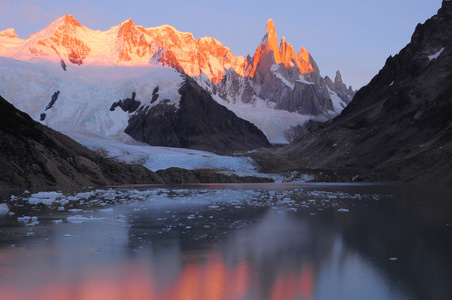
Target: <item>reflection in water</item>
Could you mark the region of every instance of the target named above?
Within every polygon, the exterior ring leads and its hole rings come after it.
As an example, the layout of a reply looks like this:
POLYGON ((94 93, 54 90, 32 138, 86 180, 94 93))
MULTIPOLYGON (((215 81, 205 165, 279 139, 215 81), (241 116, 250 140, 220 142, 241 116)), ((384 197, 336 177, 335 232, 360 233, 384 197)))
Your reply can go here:
MULTIPOLYGON (((415 299, 434 294, 434 299, 446 299, 450 297, 451 260, 447 253, 451 250, 451 228, 445 223, 451 216, 442 211, 439 216, 423 208, 420 213, 404 200, 397 200, 399 190, 394 187, 388 191, 378 188, 377 193, 358 187, 286 187, 274 190, 198 189, 135 191, 101 191, 86 194, 86 199, 79 194, 69 203, 66 196, 47 206, 26 206, 19 202, 9 203, 16 215, 2 215, 0 222, 0 299, 213 299, 415 299), (40 224, 25 223, 16 220, 23 215, 36 215, 40 224), (120 202, 105 209, 100 198, 120 202), (433 274, 437 277, 435 283, 428 280, 433 274), (84 221, 71 223, 75 219, 84 221), (77 218, 68 218, 77 214, 77 218)), ((450 208, 448 204, 438 206, 442 210, 450 208)))

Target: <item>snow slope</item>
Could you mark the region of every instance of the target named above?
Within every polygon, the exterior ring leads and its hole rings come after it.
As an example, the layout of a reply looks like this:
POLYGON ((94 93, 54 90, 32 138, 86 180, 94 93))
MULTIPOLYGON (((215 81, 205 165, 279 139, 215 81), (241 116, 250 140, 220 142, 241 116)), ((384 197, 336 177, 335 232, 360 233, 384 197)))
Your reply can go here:
POLYGON ((114 66, 110 67, 94 66, 85 66, 81 68, 71 68, 65 73, 58 64, 42 63, 31 63, 0 57, 0 94, 19 109, 27 113, 35 120, 40 120, 41 113, 46 113, 46 118, 42 123, 59 131, 81 131, 96 132, 107 135, 116 135, 122 133, 127 125, 128 114, 119 109, 111 112, 110 108, 113 102, 129 97, 136 91, 136 100, 149 103, 153 91, 158 85, 160 100, 153 104, 154 106, 164 99, 177 103, 180 98, 178 90, 183 81, 181 75, 173 69, 156 64, 140 67, 114 66), (60 92, 58 99, 51 109, 45 111, 45 108, 50 101, 52 95, 59 90, 60 92))

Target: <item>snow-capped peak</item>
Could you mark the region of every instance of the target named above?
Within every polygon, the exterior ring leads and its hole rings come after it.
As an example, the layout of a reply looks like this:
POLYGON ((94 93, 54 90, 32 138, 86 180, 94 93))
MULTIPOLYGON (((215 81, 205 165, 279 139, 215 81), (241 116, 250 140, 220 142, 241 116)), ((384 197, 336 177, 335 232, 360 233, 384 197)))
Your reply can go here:
POLYGON ((0 32, 0 39, 1 37, 12 38, 18 38, 17 34, 15 32, 14 28, 8 28, 8 29, 1 31, 0 32))

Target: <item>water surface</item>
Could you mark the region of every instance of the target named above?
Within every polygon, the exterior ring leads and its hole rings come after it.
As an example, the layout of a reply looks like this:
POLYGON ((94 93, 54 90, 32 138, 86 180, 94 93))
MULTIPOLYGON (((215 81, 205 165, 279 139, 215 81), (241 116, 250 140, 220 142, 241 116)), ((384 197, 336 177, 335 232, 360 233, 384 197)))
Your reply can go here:
POLYGON ((452 299, 452 218, 452 189, 402 185, 290 184, 240 184, 236 185, 190 185, 186 186, 126 188, 73 191, 29 192, 4 196, 2 201, 8 204, 11 212, 0 214, 0 299, 330 299, 452 299))

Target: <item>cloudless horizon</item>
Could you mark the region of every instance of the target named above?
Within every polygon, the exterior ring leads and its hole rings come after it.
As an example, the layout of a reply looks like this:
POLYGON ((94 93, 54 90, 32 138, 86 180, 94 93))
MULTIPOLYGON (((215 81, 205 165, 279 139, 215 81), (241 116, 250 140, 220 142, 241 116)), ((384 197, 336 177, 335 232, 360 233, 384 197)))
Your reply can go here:
POLYGON ((271 1, 263 0, 258 2, 233 0, 225 2, 201 0, 186 1, 178 0, 157 1, 151 0, 119 1, 113 0, 71 1, 61 0, 0 0, 0 31, 13 27, 19 37, 26 40, 30 34, 41 30, 63 15, 71 14, 83 25, 91 29, 104 31, 130 18, 138 25, 148 28, 168 24, 183 32, 191 32, 196 39, 206 36, 213 37, 229 48, 234 55, 253 55, 264 35, 267 20, 273 18, 279 42, 283 35, 298 53, 301 46, 308 50, 317 62, 322 76, 327 75, 333 79, 337 70, 340 70, 345 83, 357 89, 365 85, 376 75, 390 55, 395 55, 408 43, 417 24, 422 23, 435 14, 441 6, 442 0, 400 0, 394 1, 384 0, 340 1, 326 0, 322 1, 292 0, 271 1))

